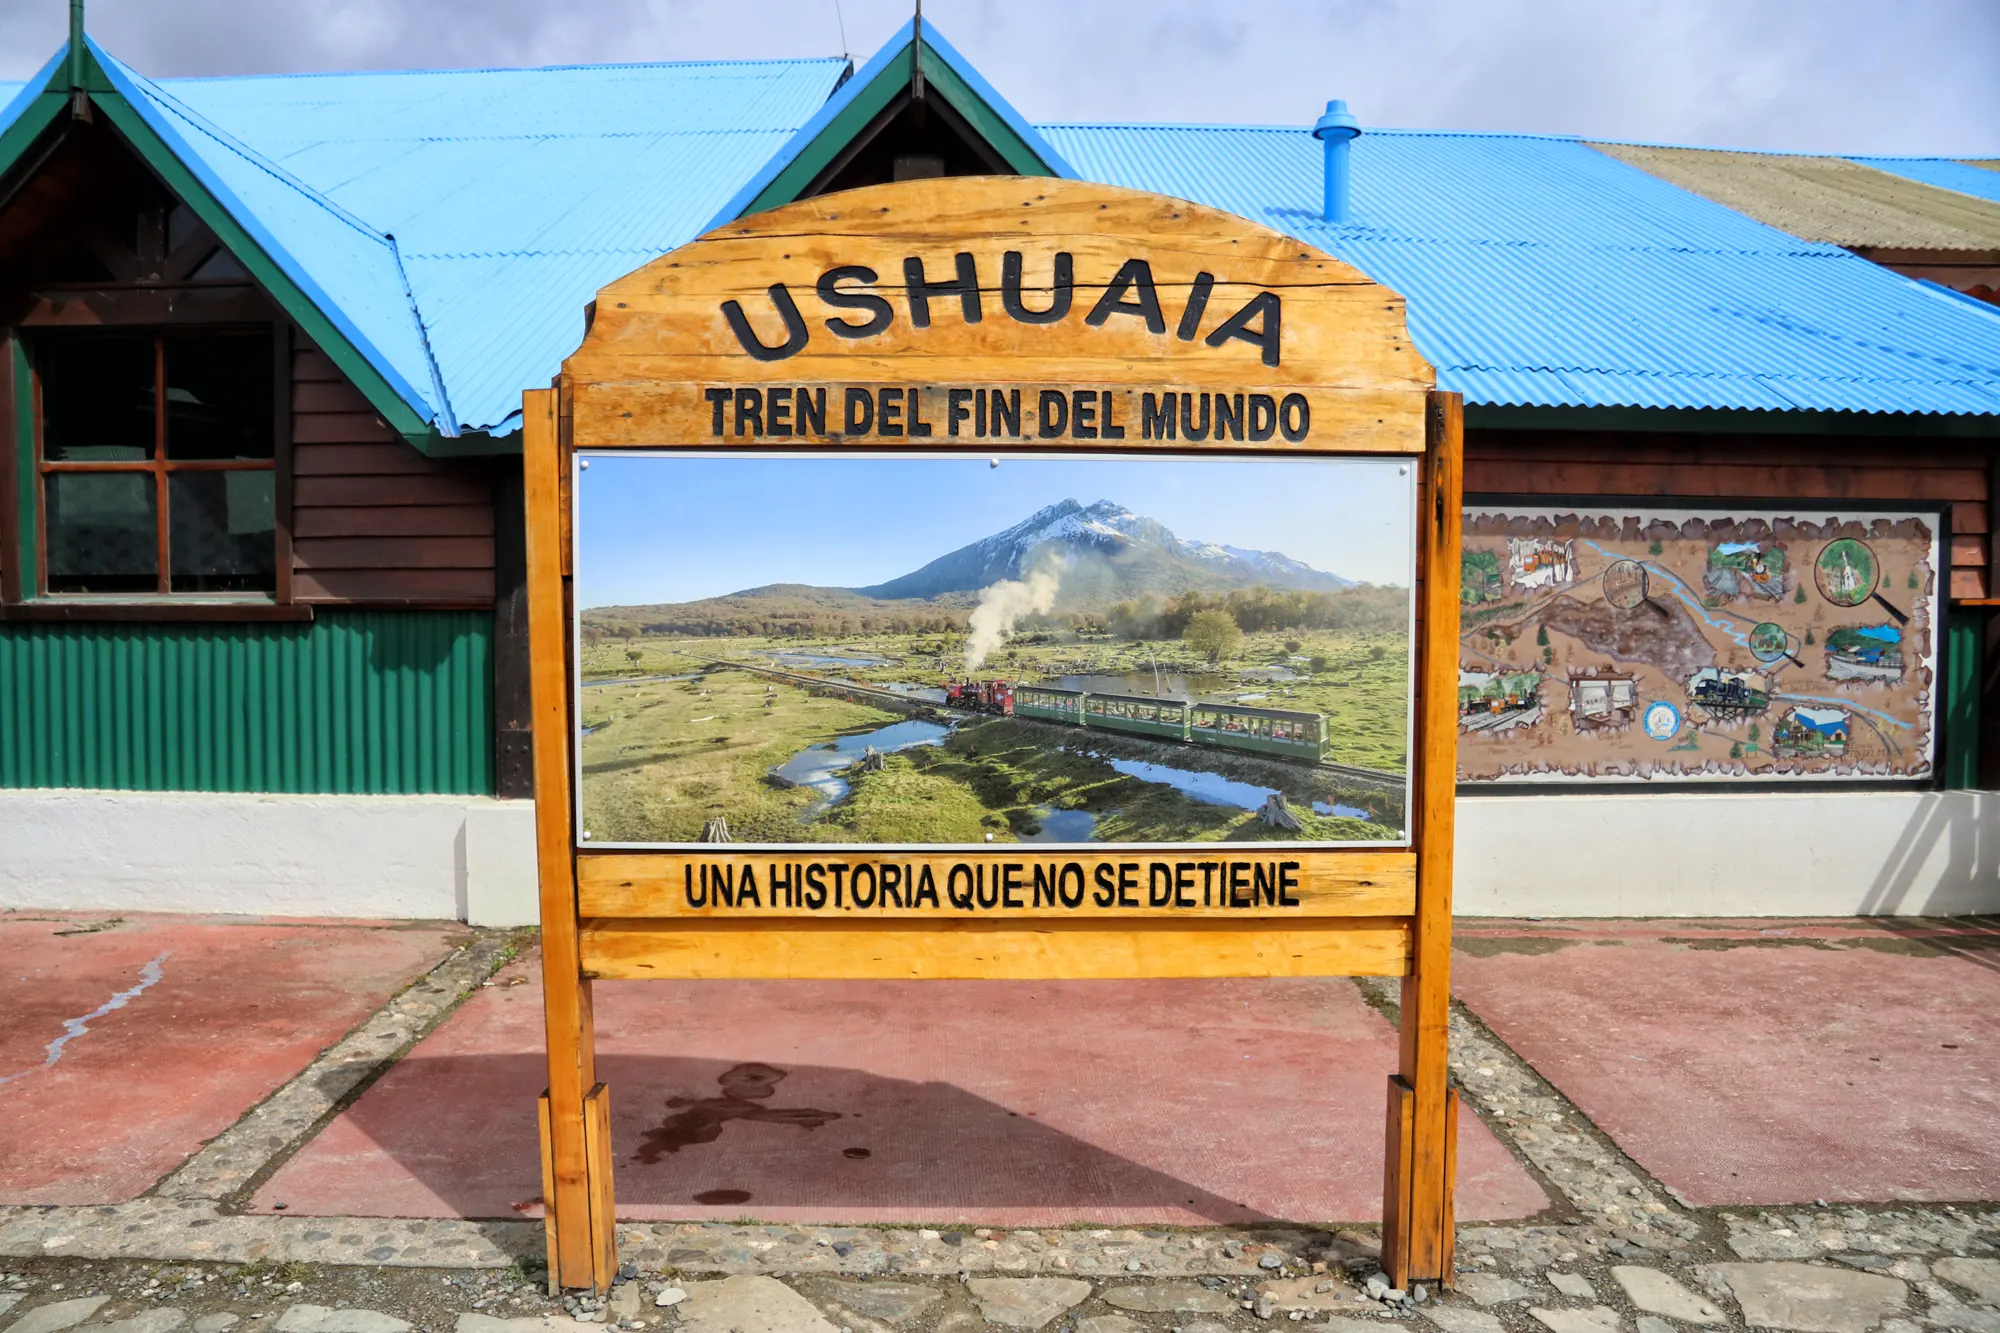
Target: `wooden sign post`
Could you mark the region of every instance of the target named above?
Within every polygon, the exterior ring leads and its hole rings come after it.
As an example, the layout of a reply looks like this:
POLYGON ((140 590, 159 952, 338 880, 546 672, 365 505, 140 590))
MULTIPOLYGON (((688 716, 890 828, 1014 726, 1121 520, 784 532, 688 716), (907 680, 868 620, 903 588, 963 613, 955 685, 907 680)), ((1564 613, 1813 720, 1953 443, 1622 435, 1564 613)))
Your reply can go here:
POLYGON ((1461 413, 1408 340, 1401 299, 1330 256, 1232 215, 1166 197, 1055 179, 965 178, 885 185, 815 198, 728 224, 602 290, 583 342, 552 389, 525 394, 524 433, 538 838, 549 1085, 540 1107, 551 1284, 605 1289, 616 1269, 608 1095, 594 1068, 591 984, 597 978, 1109 978, 1401 975, 1401 1061, 1388 1086, 1383 1260, 1394 1282, 1451 1280, 1456 1097, 1446 1067, 1457 682, 1461 413), (1388 846, 1291 843, 883 848, 873 846, 592 848, 578 828, 572 489, 579 452, 616 451, 1190 455, 1375 458, 1415 469, 1415 662, 1404 839, 1388 846), (754 896, 705 892, 747 881, 762 886, 754 896))

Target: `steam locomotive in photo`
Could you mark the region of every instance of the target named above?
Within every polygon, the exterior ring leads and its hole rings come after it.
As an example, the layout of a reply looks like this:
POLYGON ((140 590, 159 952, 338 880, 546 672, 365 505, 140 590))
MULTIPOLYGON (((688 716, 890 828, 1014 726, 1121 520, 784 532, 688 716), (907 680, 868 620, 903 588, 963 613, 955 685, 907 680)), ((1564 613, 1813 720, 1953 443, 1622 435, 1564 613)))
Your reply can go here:
POLYGON ((956 682, 947 680, 944 685, 947 707, 965 711, 998 715, 1012 715, 1014 711, 1013 687, 1008 681, 996 679, 985 681, 967 679, 956 682))

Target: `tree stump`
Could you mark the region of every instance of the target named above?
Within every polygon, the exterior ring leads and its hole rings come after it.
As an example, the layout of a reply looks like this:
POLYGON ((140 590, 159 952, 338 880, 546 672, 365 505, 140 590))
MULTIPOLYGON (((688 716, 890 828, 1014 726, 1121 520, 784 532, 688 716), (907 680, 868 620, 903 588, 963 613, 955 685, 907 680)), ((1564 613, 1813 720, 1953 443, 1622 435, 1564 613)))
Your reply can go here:
POLYGON ((868 746, 865 751, 861 764, 863 772, 882 771, 885 767, 885 755, 877 750, 872 746, 868 746))
POLYGON ((1258 812, 1258 818, 1267 825, 1280 829, 1293 832, 1303 831, 1303 824, 1299 817, 1290 809, 1282 792, 1272 792, 1258 812))
POLYGON ((706 822, 698 840, 703 843, 729 843, 731 839, 726 820, 722 815, 710 816, 706 822))

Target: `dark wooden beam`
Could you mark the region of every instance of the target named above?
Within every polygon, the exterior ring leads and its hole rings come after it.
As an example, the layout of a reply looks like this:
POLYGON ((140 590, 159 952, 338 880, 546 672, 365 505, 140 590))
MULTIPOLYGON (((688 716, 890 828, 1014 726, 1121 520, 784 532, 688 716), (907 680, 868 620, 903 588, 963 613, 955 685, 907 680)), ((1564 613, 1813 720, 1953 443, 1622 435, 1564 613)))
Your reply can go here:
POLYGON ((494 479, 494 727, 496 796, 524 800, 533 796, 531 668, 528 639, 524 487, 518 459, 496 464, 494 479))
POLYGON ((46 598, 0 607, 0 622, 59 622, 68 623, 121 622, 307 622, 315 618, 312 606, 282 606, 268 601, 222 602, 203 602, 163 597, 146 601, 104 601, 46 598))
POLYGON ((21 327, 61 328, 195 324, 269 324, 275 312, 269 300, 253 286, 241 284, 75 289, 47 288, 30 293, 28 308, 14 320, 21 327))
POLYGON ((23 596, 23 542, 20 527, 21 501, 18 489, 19 466, 17 450, 25 446, 16 436, 17 413, 13 338, 0 336, 0 604, 19 603, 23 596))

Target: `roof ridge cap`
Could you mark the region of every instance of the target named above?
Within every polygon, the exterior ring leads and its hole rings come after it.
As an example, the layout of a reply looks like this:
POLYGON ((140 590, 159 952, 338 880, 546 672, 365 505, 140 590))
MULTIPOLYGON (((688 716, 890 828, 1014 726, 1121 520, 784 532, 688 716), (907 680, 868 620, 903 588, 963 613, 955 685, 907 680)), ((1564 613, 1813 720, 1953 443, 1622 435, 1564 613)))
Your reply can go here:
MULTIPOLYGON (((1036 128, 1044 130, 1107 130, 1234 132, 1311 134, 1312 125, 1254 124, 1233 124, 1210 122, 1162 122, 1091 120, 1050 120, 1036 123, 1036 128)), ((1562 143, 1588 144, 1593 141, 1579 134, 1529 131, 1456 129, 1387 126, 1365 126, 1364 136, 1522 139, 1562 143)))
POLYGON ((320 193, 190 107, 157 84, 118 61, 125 76, 160 102, 164 108, 245 161, 279 181, 354 229, 380 244, 393 249, 389 236, 320 193))
POLYGON ((346 78, 560 72, 564 71, 756 66, 774 65, 785 66, 844 63, 845 56, 806 56, 733 59, 713 59, 670 61, 582 62, 547 65, 503 65, 427 68, 274 71, 236 74, 182 76, 155 82, 176 84, 219 83, 325 78, 346 78))

